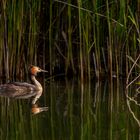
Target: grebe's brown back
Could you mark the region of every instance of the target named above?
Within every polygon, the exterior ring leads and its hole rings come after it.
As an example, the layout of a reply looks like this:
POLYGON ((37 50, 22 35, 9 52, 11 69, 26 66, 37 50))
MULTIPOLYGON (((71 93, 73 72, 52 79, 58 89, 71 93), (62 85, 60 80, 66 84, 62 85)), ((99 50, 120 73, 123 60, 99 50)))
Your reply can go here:
POLYGON ((28 90, 32 91, 31 90, 35 91, 39 90, 43 90, 42 87, 42 85, 37 81, 35 77, 37 74, 37 73, 42 72, 49 72, 45 70, 43 70, 40 68, 36 66, 31 66, 29 69, 29 73, 31 77, 31 80, 33 84, 31 84, 24 82, 13 82, 1 85, 0 86, 0 90, 4 90, 2 91, 7 90, 28 90))

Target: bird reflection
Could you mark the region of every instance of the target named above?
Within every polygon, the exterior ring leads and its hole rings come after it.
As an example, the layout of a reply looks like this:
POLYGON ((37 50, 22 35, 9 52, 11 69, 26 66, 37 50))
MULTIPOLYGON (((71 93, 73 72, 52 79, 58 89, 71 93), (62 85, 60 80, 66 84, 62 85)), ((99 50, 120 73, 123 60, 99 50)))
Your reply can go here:
POLYGON ((32 105, 31 110, 32 114, 37 114, 44 111, 48 111, 48 107, 38 107, 37 102, 40 97, 42 94, 42 90, 34 91, 25 91, 21 90, 20 92, 20 90, 14 91, 7 90, 5 91, 1 91, 0 89, 0 95, 1 97, 5 97, 15 99, 27 99, 31 98, 32 99, 31 102, 32 105))
POLYGON ((18 99, 28 99, 32 97, 33 97, 32 102, 32 104, 35 104, 42 94, 42 91, 41 90, 35 91, 21 91, 23 90, 19 91, 21 90, 17 91, 14 91, 10 90, 12 91, 9 90, 7 91, 0 91, 0 96, 9 98, 18 99))
POLYGON ((48 107, 39 107, 38 104, 33 104, 32 107, 31 111, 33 115, 34 114, 35 115, 44 111, 48 111, 48 107))

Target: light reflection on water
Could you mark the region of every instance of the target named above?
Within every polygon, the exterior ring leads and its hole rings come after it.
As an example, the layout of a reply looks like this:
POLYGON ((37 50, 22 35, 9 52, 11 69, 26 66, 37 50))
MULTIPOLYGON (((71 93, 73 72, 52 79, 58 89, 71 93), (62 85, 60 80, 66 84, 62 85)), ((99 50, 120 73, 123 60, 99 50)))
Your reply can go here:
MULTIPOLYGON (((0 96, 0 139, 15 139, 13 140, 31 139, 35 140, 36 139, 42 140, 47 139, 53 140, 54 139, 59 140, 68 139, 72 139, 76 140, 81 139, 85 140, 98 139, 120 140, 121 139, 139 139, 139 129, 137 124, 129 111, 126 101, 125 93, 124 88, 122 83, 115 82, 111 84, 107 81, 86 83, 82 85, 79 81, 67 81, 63 81, 51 82, 47 84, 40 98, 36 100, 34 105, 31 105, 37 94, 32 93, 32 97, 28 95, 29 99, 21 98, 17 99, 13 98, 8 98, 5 96, 0 96)), ((138 117, 139 112, 139 108, 132 104, 132 108, 138 117)))

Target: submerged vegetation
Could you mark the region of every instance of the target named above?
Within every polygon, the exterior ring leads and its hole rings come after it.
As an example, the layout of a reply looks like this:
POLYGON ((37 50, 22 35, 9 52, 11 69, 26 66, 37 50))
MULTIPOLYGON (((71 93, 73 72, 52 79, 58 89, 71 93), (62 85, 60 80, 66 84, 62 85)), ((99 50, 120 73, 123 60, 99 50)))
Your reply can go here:
MULTIPOLYGON (((79 75, 82 81, 85 77, 90 79, 93 76, 101 77, 107 74, 111 77, 114 75, 117 76, 127 76, 128 70, 132 65, 131 61, 126 56, 130 56, 135 59, 138 55, 140 50, 140 31, 139 27, 140 3, 138 0, 134 1, 124 0, 119 1, 113 0, 99 1, 95 0, 90 1, 86 0, 76 0, 78 1, 70 0, 66 1, 62 0, 47 1, 41 0, 28 0, 24 1, 12 0, 14 1, 6 0, 2 0, 0 4, 0 76, 4 76, 8 79, 13 76, 18 77, 22 77, 30 64, 41 65, 50 70, 50 74, 53 75, 63 73, 68 75, 71 74, 79 75)), ((138 72, 137 68, 134 72, 138 72)))

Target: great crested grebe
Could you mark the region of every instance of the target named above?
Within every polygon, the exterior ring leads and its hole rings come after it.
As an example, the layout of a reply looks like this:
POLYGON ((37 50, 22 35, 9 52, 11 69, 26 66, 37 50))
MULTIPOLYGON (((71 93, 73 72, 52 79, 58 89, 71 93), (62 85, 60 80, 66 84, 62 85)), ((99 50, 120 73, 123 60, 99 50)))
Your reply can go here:
POLYGON ((43 89, 42 90, 42 85, 37 81, 35 77, 37 74, 37 73, 42 72, 49 72, 45 70, 43 70, 40 68, 36 66, 30 66, 29 71, 30 77, 31 75, 31 80, 33 84, 31 84, 24 82, 11 82, 6 84, 0 85, 0 92, 1 90, 3 91, 12 90, 16 91, 14 90, 18 91, 18 90, 22 91, 20 90, 33 91, 40 91, 38 90, 42 91, 43 89))

